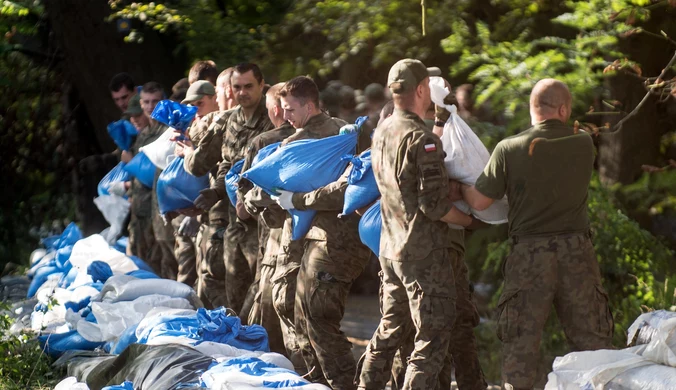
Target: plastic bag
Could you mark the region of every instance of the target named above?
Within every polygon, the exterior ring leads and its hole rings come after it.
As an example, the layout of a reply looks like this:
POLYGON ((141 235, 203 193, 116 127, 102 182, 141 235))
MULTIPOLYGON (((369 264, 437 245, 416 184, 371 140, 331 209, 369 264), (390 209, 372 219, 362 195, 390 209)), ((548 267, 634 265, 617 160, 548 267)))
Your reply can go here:
POLYGON ((102 178, 97 187, 97 191, 100 196, 106 195, 110 195, 108 189, 111 184, 118 182, 124 182, 130 180, 130 174, 124 168, 126 164, 124 162, 120 162, 108 173, 102 178))
POLYGON ((115 143, 121 150, 125 151, 130 149, 132 145, 134 139, 138 134, 138 132, 131 122, 125 119, 113 122, 108 125, 107 128, 108 133, 115 143))
POLYGON ((236 207, 237 199, 237 194, 238 184, 240 177, 241 170, 244 164, 244 160, 240 160, 235 163, 227 173, 225 177, 225 183, 226 191, 232 205, 236 207))
POLYGON ((198 309, 197 314, 197 320, 201 331, 202 339, 206 341, 213 341, 233 346, 240 349, 262 351, 269 351, 267 331, 261 326, 256 324, 248 326, 242 326, 240 318, 236 316, 228 316, 225 308, 221 307, 213 310, 207 310, 203 308, 198 309))
MULTIPOLYGON (((276 189, 280 189, 293 192, 309 192, 326 185, 338 179, 345 170, 348 163, 340 158, 347 154, 353 154, 357 143, 358 132, 318 139, 313 139, 294 141, 283 147, 279 148, 242 174, 242 176, 262 188, 267 192, 274 195, 276 189)), ((303 238, 308 231, 316 211, 312 210, 301 211, 297 210, 290 210, 293 220, 292 239, 297 240, 303 238)))
POLYGON ((94 203, 101 212, 105 220, 110 224, 110 228, 104 233, 101 234, 109 244, 115 244, 123 230, 126 219, 130 211, 130 202, 124 198, 116 195, 102 195, 94 199, 94 203))
POLYGON ((380 238, 381 236, 382 224, 380 204, 380 200, 379 200, 369 208, 362 216, 359 223, 359 236, 362 243, 368 246, 377 257, 379 256, 380 238))
POLYGON ((60 382, 56 386, 53 390, 90 390, 86 383, 78 382, 77 378, 72 376, 66 378, 60 382))
POLYGON ((639 352, 642 356, 656 363, 676 367, 676 313, 662 310, 642 314, 638 317, 628 330, 628 340, 631 345, 645 345, 639 352))
POLYGON ((81 273, 86 274, 87 267, 95 260, 106 262, 115 274, 125 273, 139 269, 138 267, 130 258, 111 247, 102 236, 95 234, 79 241, 73 246, 73 250, 69 260, 73 267, 77 267, 81 273))
POLYGON ((370 149, 357 156, 345 156, 353 165, 348 177, 348 185, 346 189, 343 211, 341 215, 347 215, 370 204, 379 198, 380 194, 371 164, 371 151, 370 149))
POLYGON ((169 162, 168 159, 170 156, 174 156, 174 153, 176 142, 171 140, 174 136, 174 128, 169 128, 154 141, 140 148, 140 149, 157 168, 164 170, 167 166, 169 162))
POLYGON ((87 268, 87 272, 92 278, 93 282, 100 282, 105 283, 109 278, 113 276, 112 270, 108 264, 104 262, 100 261, 93 261, 87 268))
POLYGON ((192 122, 198 110, 198 107, 185 105, 169 100, 161 100, 156 106, 151 115, 151 118, 172 128, 178 130, 182 133, 186 131, 192 122))
POLYGON ((132 301, 143 296, 157 294, 177 298, 183 298, 188 300, 195 308, 202 307, 202 303, 197 297, 193 289, 185 284, 176 281, 164 279, 137 279, 131 276, 123 275, 117 275, 108 279, 101 291, 100 295, 94 298, 95 301, 111 302, 132 301))
POLYGON ((143 152, 139 152, 124 166, 124 170, 137 179, 147 188, 152 188, 156 169, 155 165, 152 162, 143 152))
MULTIPOLYGON (((435 104, 446 108, 451 114, 445 125, 441 139, 446 156, 444 162, 449 178, 459 181, 465 184, 473 185, 484 170, 490 158, 490 154, 479 138, 457 113, 456 105, 444 105, 443 100, 449 92, 445 87, 444 79, 438 77, 430 77, 431 98, 435 104)), ((484 222, 491 224, 507 223, 508 206, 506 197, 496 201, 488 209, 481 211, 471 209, 465 201, 459 201, 454 203, 457 208, 465 212, 471 212, 477 218, 484 222)))
POLYGON ((160 213, 162 214, 184 208, 194 207, 193 201, 199 196, 201 190, 209 187, 209 179, 208 174, 197 178, 185 171, 182 157, 178 157, 173 160, 159 176, 156 189, 160 213))
POLYGON ((54 334, 42 335, 37 338, 44 351, 52 357, 56 358, 66 351, 71 350, 92 350, 103 345, 103 343, 97 342, 90 342, 85 339, 75 330, 60 334, 54 334))
POLYGON ((123 383, 119 385, 107 386, 101 389, 104 390, 135 390, 132 382, 128 381, 124 381, 123 383))
POLYGON ((79 240, 83 238, 82 234, 80 230, 74 222, 71 222, 64 230, 61 235, 49 237, 41 241, 48 249, 52 250, 56 250, 60 249, 69 245, 73 245, 79 240))

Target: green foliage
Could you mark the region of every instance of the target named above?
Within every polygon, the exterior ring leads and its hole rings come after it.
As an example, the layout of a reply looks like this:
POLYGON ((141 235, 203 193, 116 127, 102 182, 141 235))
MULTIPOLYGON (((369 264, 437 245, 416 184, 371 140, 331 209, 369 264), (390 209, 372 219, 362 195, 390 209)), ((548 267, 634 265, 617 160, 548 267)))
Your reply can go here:
POLYGON ((659 172, 645 173, 635 182, 624 186, 618 187, 618 195, 625 207, 640 213, 646 213, 652 215, 658 215, 665 214, 671 216, 676 216, 676 170, 671 169, 659 172))

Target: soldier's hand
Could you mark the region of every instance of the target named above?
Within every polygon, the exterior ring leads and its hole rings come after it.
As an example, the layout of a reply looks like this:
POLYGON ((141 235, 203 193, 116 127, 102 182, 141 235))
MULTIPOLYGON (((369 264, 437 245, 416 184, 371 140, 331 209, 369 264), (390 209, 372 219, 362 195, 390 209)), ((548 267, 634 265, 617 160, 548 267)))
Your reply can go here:
POLYGON ((179 212, 177 211, 170 211, 164 214, 163 218, 167 223, 171 223, 172 220, 179 216, 179 212))
POLYGON ((184 215, 190 217, 196 217, 204 213, 204 210, 201 209, 196 207, 192 207, 188 208, 180 209, 176 210, 179 214, 184 215))
POLYGON ((216 203, 220 200, 215 190, 210 188, 199 191, 200 195, 195 199, 194 204, 196 207, 206 211, 210 210, 216 203))
POLYGON ((130 162, 133 157, 132 153, 128 151, 124 150, 126 151, 122 151, 120 156, 120 160, 125 163, 125 164, 130 162))
POLYGON ((238 201, 236 204, 236 213, 239 219, 243 221, 249 219, 251 216, 246 209, 246 208, 243 202, 238 201))
POLYGON ((127 186, 124 184, 127 183, 122 181, 118 181, 112 183, 108 185, 108 192, 113 195, 116 195, 121 197, 125 196, 125 195, 127 191, 127 186))
POLYGON ((188 218, 184 218, 179 227, 177 233, 182 236, 191 237, 195 237, 199 230, 200 224, 196 218, 190 217, 186 217, 188 218))
POLYGON ((463 184, 455 180, 450 180, 449 183, 449 191, 448 198, 453 202, 459 201, 464 199, 463 198, 461 189, 463 184))
POLYGON ((291 210, 295 208, 292 200, 293 196, 293 192, 277 189, 276 191, 281 195, 275 196, 271 196, 272 199, 275 200, 280 207, 285 210, 291 210))

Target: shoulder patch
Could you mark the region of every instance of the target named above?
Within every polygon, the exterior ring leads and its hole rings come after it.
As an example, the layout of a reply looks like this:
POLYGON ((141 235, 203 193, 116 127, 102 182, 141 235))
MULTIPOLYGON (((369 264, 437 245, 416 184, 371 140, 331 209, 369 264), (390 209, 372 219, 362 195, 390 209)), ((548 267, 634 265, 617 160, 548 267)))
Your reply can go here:
POLYGON ((424 147, 425 151, 429 153, 431 152, 435 152, 437 149, 436 145, 433 143, 429 143, 431 144, 425 144, 424 147))

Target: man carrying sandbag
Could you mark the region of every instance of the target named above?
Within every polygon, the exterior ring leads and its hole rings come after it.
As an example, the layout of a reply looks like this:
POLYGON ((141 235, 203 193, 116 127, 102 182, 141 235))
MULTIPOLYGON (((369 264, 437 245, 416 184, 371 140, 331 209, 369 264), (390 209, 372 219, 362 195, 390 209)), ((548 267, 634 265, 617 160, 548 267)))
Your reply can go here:
MULTIPOLYGON (((226 199, 207 205, 206 196, 201 195, 195 200, 196 210, 181 210, 187 215, 200 215, 201 226, 196 241, 199 254, 197 290, 198 295, 205 305, 212 308, 227 306, 227 300, 225 282, 225 264, 223 254, 223 237, 228 221, 228 204, 226 199)), ((216 98, 218 105, 218 110, 204 116, 189 132, 190 142, 178 141, 179 146, 184 157, 184 167, 188 173, 198 177, 209 174, 210 182, 212 187, 216 185, 218 172, 218 166, 222 159, 222 140, 225 127, 230 116, 234 111, 234 102, 228 98, 232 94, 230 80, 233 68, 228 68, 219 75, 216 82, 216 98)), ((208 195, 213 192, 212 188, 201 191, 208 195)))
MULTIPOLYGON (((233 165, 243 158, 252 138, 273 128, 268 116, 263 97, 264 82, 262 73, 257 65, 250 63, 235 65, 231 78, 231 86, 239 105, 228 119, 223 137, 221 152, 222 160, 219 164, 217 179, 210 189, 202 191, 200 196, 194 201, 197 207, 208 210, 218 201, 225 198, 225 176, 233 165)), ((258 245, 258 234, 256 220, 252 218, 244 221, 237 218, 236 208, 228 203, 228 215, 229 221, 224 236, 225 282, 228 307, 236 311, 242 319, 248 319, 248 314, 241 311, 247 292, 255 276, 258 245)))
POLYGON ((450 233, 448 223, 467 226, 471 223, 471 218, 455 208, 449 198, 449 182, 444 164, 444 152, 439 138, 426 127, 422 119, 431 103, 429 77, 441 73, 437 68, 428 69, 419 60, 405 59, 396 63, 389 72, 388 85, 393 95, 395 111, 374 134, 372 153, 373 168, 381 195, 382 228, 380 250, 380 261, 383 274, 382 319, 366 350, 358 386, 364 389, 383 389, 390 376, 389 364, 411 328, 415 328, 415 347, 409 359, 403 389, 434 389, 447 352, 456 315, 455 302, 456 298, 455 279, 452 266, 454 258, 461 256, 448 238, 450 233))
POLYGON ((584 133, 574 135, 574 130, 565 124, 571 116, 572 97, 566 84, 553 79, 544 79, 535 84, 530 97, 530 111, 532 128, 502 141, 497 145, 486 168, 474 186, 462 185, 463 198, 474 208, 482 210, 507 194, 509 206, 509 232, 513 242, 513 247, 503 266, 504 286, 499 302, 498 336, 503 343, 502 379, 506 389, 532 389, 538 379, 539 347, 543 330, 553 303, 572 350, 592 350, 610 348, 614 322, 608 306, 608 297, 601 284, 600 272, 591 239, 587 209, 587 193, 594 162, 594 147, 591 137, 584 133))

